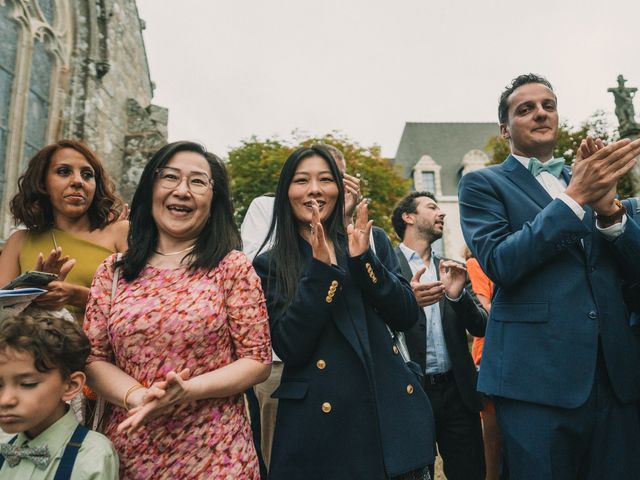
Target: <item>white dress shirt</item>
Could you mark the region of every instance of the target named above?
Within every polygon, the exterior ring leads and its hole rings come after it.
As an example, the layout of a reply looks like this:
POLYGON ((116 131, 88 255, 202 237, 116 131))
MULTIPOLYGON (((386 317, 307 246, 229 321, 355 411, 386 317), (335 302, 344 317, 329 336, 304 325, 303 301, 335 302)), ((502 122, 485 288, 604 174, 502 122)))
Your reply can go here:
MULTIPOLYGON (((257 254, 260 247, 266 238, 273 215, 273 207, 275 198, 271 196, 261 196, 252 200, 241 226, 241 236, 243 244, 243 251, 252 261, 257 254)), ((271 246, 272 241, 270 239, 260 253, 267 251, 271 246)), ((272 350, 273 362, 279 362, 282 360, 272 350)))
MULTIPOLYGON (((549 195, 554 199, 558 198, 566 204, 576 215, 582 221, 586 212, 581 205, 564 192, 568 186, 562 176, 558 178, 546 171, 541 171, 535 178, 549 195)), ((600 228, 596 222, 597 229, 609 240, 613 240, 623 233, 626 225, 626 214, 620 222, 605 228, 600 228)), ((512 154, 528 171, 530 158, 512 154)))
MULTIPOLYGON (((268 196, 261 196, 252 200, 241 226, 241 236, 243 244, 243 252, 248 256, 250 260, 253 260, 266 237, 272 218, 273 213, 274 197, 268 196)), ((270 248, 270 241, 263 250, 264 252, 270 248)))

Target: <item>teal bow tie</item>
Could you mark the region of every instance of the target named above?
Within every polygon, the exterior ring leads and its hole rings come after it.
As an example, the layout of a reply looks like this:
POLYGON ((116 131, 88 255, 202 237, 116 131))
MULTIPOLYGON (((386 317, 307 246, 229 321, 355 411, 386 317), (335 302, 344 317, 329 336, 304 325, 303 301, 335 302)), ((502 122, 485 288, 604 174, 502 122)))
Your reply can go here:
POLYGON ((50 458, 50 454, 47 446, 36 447, 32 448, 26 447, 18 447, 14 445, 4 443, 0 445, 0 453, 5 459, 10 468, 18 465, 22 459, 28 459, 40 469, 44 470, 49 462, 50 458))
POLYGON ((565 162, 564 158, 554 158, 544 163, 535 158, 530 158, 529 162, 528 169, 532 174, 535 177, 544 171, 549 173, 557 178, 559 178, 563 169, 565 162))

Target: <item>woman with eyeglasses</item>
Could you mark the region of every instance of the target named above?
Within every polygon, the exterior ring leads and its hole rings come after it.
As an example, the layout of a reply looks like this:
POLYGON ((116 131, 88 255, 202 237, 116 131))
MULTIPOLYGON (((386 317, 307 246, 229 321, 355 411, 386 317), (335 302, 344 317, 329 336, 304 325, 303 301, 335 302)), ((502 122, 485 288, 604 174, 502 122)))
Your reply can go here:
POLYGON ((93 347, 86 373, 91 386, 113 406, 106 422, 105 433, 113 442, 121 459, 121 476, 130 479, 167 478, 211 479, 218 478, 259 479, 258 463, 244 407, 242 391, 267 378, 270 369, 271 349, 265 303, 259 280, 246 256, 240 252, 240 236, 234 222, 227 175, 222 161, 199 145, 191 142, 174 142, 160 149, 145 167, 131 205, 129 242, 132 247, 119 261, 115 255, 107 259, 98 270, 91 289, 84 327, 93 347))

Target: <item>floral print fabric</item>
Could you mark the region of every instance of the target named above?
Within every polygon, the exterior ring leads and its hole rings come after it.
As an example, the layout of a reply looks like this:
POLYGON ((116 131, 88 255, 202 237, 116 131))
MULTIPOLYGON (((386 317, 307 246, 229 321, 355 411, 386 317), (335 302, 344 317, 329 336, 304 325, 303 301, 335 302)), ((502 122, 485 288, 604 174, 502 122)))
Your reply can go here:
MULTIPOLYGON (((133 282, 127 283, 120 274, 115 296, 111 300, 114 255, 107 258, 96 272, 87 307, 84 327, 93 348, 88 362, 103 361, 111 362, 145 386, 164 379, 168 372, 190 368, 192 377, 216 370, 240 358, 249 358, 265 363, 271 363, 271 347, 266 306, 259 279, 246 256, 239 251, 231 251, 214 270, 162 269, 147 266, 133 282)), ((117 425, 127 417, 122 408, 113 407, 105 432, 115 445, 121 460, 121 476, 126 479, 170 478, 209 479, 259 479, 259 470, 242 394, 230 397, 202 400, 154 419, 137 432, 124 437, 116 432, 117 425)))

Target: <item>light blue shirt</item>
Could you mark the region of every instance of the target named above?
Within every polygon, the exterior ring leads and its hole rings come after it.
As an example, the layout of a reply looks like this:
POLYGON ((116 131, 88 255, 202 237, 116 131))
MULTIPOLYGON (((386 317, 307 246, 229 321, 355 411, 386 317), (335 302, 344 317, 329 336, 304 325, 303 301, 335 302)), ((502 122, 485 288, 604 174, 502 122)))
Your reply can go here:
MULTIPOLYGON (((47 446, 52 457, 42 470, 29 460, 23 459, 15 466, 11 468, 6 460, 0 470, 0 480, 52 480, 55 476, 65 449, 78 423, 70 407, 64 416, 32 440, 23 432, 19 433, 14 444, 18 446, 38 447, 47 446)), ((117 480, 119 476, 119 458, 112 444, 104 435, 90 430, 83 441, 74 464, 70 480, 117 480)), ((3 442, 15 436, 9 435, 3 442)))
MULTIPOLYGON (((426 364, 425 373, 432 374, 445 373, 451 369, 451 362, 448 353, 444 337, 439 301, 431 305, 423 307, 426 319, 426 364)), ((427 283, 434 282, 438 280, 435 264, 432 256, 432 260, 427 266, 423 261, 421 257, 414 251, 402 243, 398 246, 406 258, 412 272, 414 274, 423 267, 428 267, 419 280, 422 283, 427 283)))

